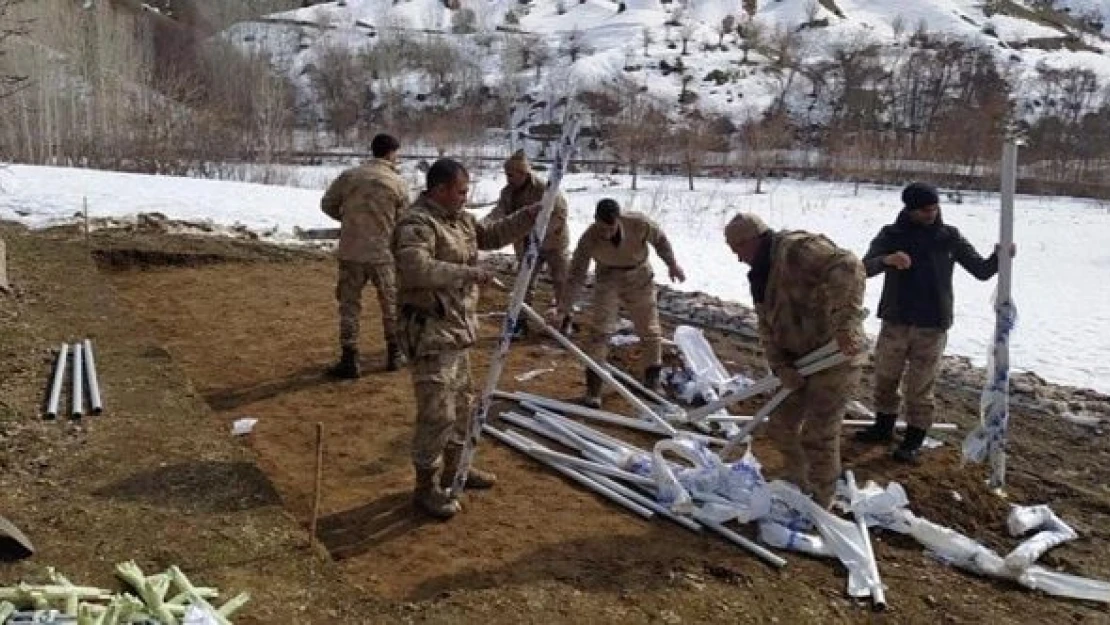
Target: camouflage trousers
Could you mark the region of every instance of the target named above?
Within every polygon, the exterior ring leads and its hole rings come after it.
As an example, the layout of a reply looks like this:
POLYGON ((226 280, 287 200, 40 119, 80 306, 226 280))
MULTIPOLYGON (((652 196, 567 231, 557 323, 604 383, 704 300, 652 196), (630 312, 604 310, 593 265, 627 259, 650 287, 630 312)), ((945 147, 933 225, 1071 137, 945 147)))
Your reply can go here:
POLYGON ((784 457, 784 479, 791 482, 804 492, 811 493, 819 504, 826 506, 832 501, 836 482, 841 473, 840 454, 841 429, 847 404, 859 381, 861 368, 857 365, 847 364, 817 373, 807 378, 804 386, 790 395, 774 412, 767 424, 766 433, 784 457))
POLYGON ((433 469, 441 465, 443 452, 448 442, 465 443, 473 398, 469 350, 448 350, 418 355, 410 363, 417 413, 412 446, 412 461, 417 470, 433 469))
POLYGON ((589 323, 584 340, 586 353, 600 363, 604 363, 608 355, 608 338, 615 329, 621 307, 625 308, 641 341, 641 373, 647 367, 661 364, 661 330, 656 301, 656 289, 650 267, 645 264, 634 268, 625 270, 602 267, 598 269, 590 307, 589 323))
MULTIPOLYGON (((535 286, 537 280, 542 269, 546 266, 552 283, 552 290, 554 295, 556 307, 562 308, 569 268, 568 254, 566 249, 541 249, 525 295, 525 303, 532 304, 535 286)), ((522 247, 517 247, 516 252, 518 259, 523 257, 524 251, 522 247)), ((537 312, 543 313, 542 309, 537 312)))
POLYGON ((926 430, 932 425, 935 412, 934 390, 947 338, 947 331, 939 328, 926 328, 883 322, 876 342, 874 358, 875 376, 875 394, 874 401, 876 413, 899 414, 900 403, 904 403, 907 424, 926 430))
POLYGON ((387 342, 395 342, 397 335, 397 310, 394 266, 389 263, 369 263, 339 260, 336 298, 339 303, 339 325, 340 345, 345 348, 358 348, 359 342, 363 290, 368 281, 374 285, 381 312, 384 337, 387 342))

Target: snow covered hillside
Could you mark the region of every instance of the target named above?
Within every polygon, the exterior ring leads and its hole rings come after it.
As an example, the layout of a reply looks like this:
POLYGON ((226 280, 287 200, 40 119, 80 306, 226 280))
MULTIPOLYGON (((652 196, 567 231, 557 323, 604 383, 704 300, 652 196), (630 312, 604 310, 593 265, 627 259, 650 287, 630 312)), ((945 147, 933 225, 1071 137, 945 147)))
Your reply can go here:
MULTIPOLYGON (((597 89, 623 77, 640 86, 668 106, 685 103, 708 115, 723 115, 738 123, 757 115, 779 100, 807 120, 818 123, 828 116, 819 97, 824 81, 845 59, 862 50, 878 49, 888 65, 906 59, 910 50, 958 41, 990 51, 1002 74, 1011 79, 1026 118, 1041 113, 1047 89, 1038 83, 1040 71, 1079 68, 1092 70, 1103 85, 1110 82, 1110 0, 747 0, 696 0, 662 3, 656 0, 450 0, 459 10, 447 9, 444 0, 351 0, 319 4, 232 27, 224 35, 243 48, 264 51, 307 93, 312 89, 308 77, 336 46, 368 51, 403 34, 429 38, 446 33, 459 54, 487 87, 522 90, 536 97, 563 92, 572 84, 581 90, 597 89), (800 60, 801 72, 785 69, 800 60)), ((399 78, 379 74, 367 88, 380 95, 385 80, 400 82, 407 103, 418 106, 434 101, 435 82, 411 71, 399 78)))
MULTIPOLYGON (((766 194, 752 195, 753 181, 698 180, 698 192, 687 191, 685 178, 643 177, 641 192, 629 192, 627 178, 574 173, 563 181, 570 203, 572 237, 577 237, 590 222, 595 201, 608 195, 657 219, 665 228, 689 279, 680 288, 703 291, 728 299, 750 303, 745 267, 733 258, 723 241, 722 226, 738 210, 756 211, 773 227, 804 229, 823 233, 860 255, 881 226, 893 220, 898 209, 898 189, 840 184, 784 180, 766 185, 766 194)), ((1019 251, 1014 266, 1014 295, 1020 319, 1012 341, 1012 365, 1017 369, 1031 370, 1050 380, 1110 392, 1110 297, 1101 286, 1110 270, 1110 211, 1105 203, 1075 199, 1019 196, 1016 204, 1015 237, 1019 251)), ((219 225, 243 224, 271 240, 291 241, 293 228, 335 227, 319 210, 320 190, 43 167, 11 166, 0 171, 0 217, 38 226, 74 221, 86 196, 92 217, 121 216, 156 211, 175 219, 209 220, 219 225)), ((979 282, 957 269, 955 321, 947 349, 983 365, 994 322, 990 301, 994 282, 979 282)), ((963 194, 963 203, 943 202, 945 221, 957 226, 980 251, 988 254, 998 234, 998 194, 963 194)), ((473 202, 492 201, 503 183, 502 176, 488 172, 477 172, 473 202)), ((307 185, 324 186, 338 171, 307 168, 302 173, 307 185)), ((877 278, 868 282, 866 305, 874 312, 882 282, 877 278)), ((873 316, 866 324, 870 334, 878 330, 873 316)), ((405 168, 410 180, 419 177, 413 169, 405 168)), ((660 264, 656 276, 667 275, 660 264)))

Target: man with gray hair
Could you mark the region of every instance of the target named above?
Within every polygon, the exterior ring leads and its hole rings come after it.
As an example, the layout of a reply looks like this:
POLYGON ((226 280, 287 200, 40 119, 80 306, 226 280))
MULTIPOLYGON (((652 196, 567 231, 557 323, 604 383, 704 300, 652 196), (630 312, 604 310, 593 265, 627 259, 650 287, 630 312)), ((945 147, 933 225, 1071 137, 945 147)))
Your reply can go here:
POLYGON ((739 213, 725 226, 725 240, 740 261, 750 266, 748 277, 758 321, 759 338, 771 370, 785 387, 794 391, 777 409, 765 428, 768 435, 784 457, 784 477, 825 507, 831 504, 840 470, 840 439, 842 422, 850 396, 859 381, 866 340, 862 325, 865 273, 859 259, 824 236, 801 231, 773 231, 756 214, 739 213), (850 361, 804 378, 792 363, 834 339, 850 361))

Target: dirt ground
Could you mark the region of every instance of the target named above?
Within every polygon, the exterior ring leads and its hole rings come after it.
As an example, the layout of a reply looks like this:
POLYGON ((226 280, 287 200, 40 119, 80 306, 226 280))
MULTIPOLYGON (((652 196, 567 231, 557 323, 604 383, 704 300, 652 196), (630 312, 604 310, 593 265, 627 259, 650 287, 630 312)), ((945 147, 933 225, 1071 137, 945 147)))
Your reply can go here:
MULTIPOLYGON (((1110 622, 1110 612, 1103 606, 1057 599, 948 568, 902 536, 878 534, 876 547, 891 609, 880 615, 845 597, 845 575, 837 562, 787 554, 788 566, 778 572, 730 544, 667 523, 636 518, 492 441, 484 442, 478 460, 503 478, 495 490, 466 495, 463 514, 444 524, 415 515, 408 501, 412 477, 408 456, 414 406, 407 372, 386 373, 377 309, 369 292, 364 305, 363 366, 369 373, 357 381, 330 381, 322 372, 336 356, 335 266, 329 257, 246 242, 147 235, 100 234, 93 239, 95 265, 81 241, 67 232, 34 233, 4 227, 18 298, 0 298, 0 446, 4 451, 0 511, 28 531, 41 551, 31 562, 0 566, 6 583, 54 564, 85 583, 111 584, 111 563, 133 557, 150 569, 176 563, 205 583, 255 594, 239 623, 521 622, 830 622, 1110 622), (80 423, 39 419, 52 346, 87 336, 96 340, 108 412, 80 423), (325 453, 320 538, 328 554, 315 554, 305 545, 312 501, 315 423, 325 428, 325 453), (233 439, 230 423, 244 416, 260 419, 251 436, 233 439)), ((1041 559, 1050 568, 1110 580, 1110 443, 1086 426, 1015 413, 1009 493, 1014 503, 1049 503, 1082 537, 1041 559)), ((1004 533, 1008 503, 986 492, 981 467, 960 468, 958 435, 914 469, 893 464, 884 450, 845 443, 844 458, 860 479, 903 482, 915 513, 963 532, 1004 553, 1018 543, 1004 533)), ((501 386, 569 399, 582 393, 581 368, 548 339, 532 338, 515 346, 501 386), (546 366, 556 370, 523 383, 512 376, 546 366)), ((722 359, 737 369, 757 365, 751 346, 708 332, 722 359)), ((481 384, 499 319, 484 315, 482 342, 474 352, 475 383, 481 384)), ((975 401, 945 395, 940 418, 967 426, 974 421, 975 401)), ((772 478, 780 460, 758 437, 755 450, 772 478)), ((487 291, 481 305, 485 313, 504 310, 503 294, 487 291)))

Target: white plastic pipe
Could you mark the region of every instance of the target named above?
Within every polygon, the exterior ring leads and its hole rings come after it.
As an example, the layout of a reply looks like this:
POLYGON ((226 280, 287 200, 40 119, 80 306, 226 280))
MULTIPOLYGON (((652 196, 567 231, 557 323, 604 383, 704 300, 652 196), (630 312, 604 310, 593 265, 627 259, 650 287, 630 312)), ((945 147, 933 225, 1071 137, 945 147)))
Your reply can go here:
POLYGON ((621 426, 658 435, 668 435, 656 423, 624 416, 571 403, 522 392, 518 392, 517 397, 521 400, 552 408, 568 414, 572 414, 590 419, 621 426))
MULTIPOLYGON (((706 420, 712 422, 741 423, 745 423, 752 420, 754 416, 746 415, 709 415, 706 420)), ((875 422, 867 420, 844 420, 842 424, 846 427, 853 427, 864 428, 873 426, 875 422)), ((954 431, 958 429, 957 424, 951 423, 934 423, 929 428, 941 431, 954 431)), ((895 427, 900 430, 907 428, 907 423, 903 421, 898 421, 895 427)))
POLYGON ((95 359, 91 340, 85 338, 84 343, 84 359, 90 398, 90 414, 95 415, 101 414, 103 410, 97 371, 95 359))
POLYGON ((84 387, 83 386, 84 379, 83 366, 83 348, 81 343, 75 343, 72 347, 72 360, 73 364, 72 379, 72 418, 80 418, 83 414, 84 387))
POLYGON ((624 485, 614 481, 602 475, 590 475, 595 479, 617 492, 642 505, 656 513, 696 533, 701 533, 701 525, 687 517, 676 514, 654 500, 624 485))
POLYGON ((66 368, 68 363, 68 356, 70 347, 68 343, 63 343, 58 353, 53 374, 50 393, 47 404, 46 417, 51 419, 57 417, 66 368))
POLYGON ((526 315, 543 328, 573 355, 605 382, 615 388, 619 394, 641 414, 649 416, 665 434, 673 436, 676 431, 670 424, 653 410, 638 397, 619 382, 604 367, 600 365, 568 339, 547 323, 545 319, 527 304, 522 304, 521 309, 526 315))
POLYGON ((744 537, 726 528, 719 523, 695 511, 694 516, 697 521, 707 528, 728 540, 740 546, 776 567, 780 568, 786 565, 786 560, 763 547, 744 537))
POLYGON ((864 550, 868 560, 867 564, 872 582, 870 588, 873 605, 878 610, 886 609, 886 603, 883 585, 880 578, 877 562, 864 514, 859 509, 859 493, 856 481, 852 470, 846 470, 844 474, 849 493, 851 509, 862 539, 864 550))
POLYGON ((649 519, 655 515, 652 511, 606 488, 594 480, 577 471, 533 454, 530 448, 536 444, 521 436, 498 430, 487 423, 483 428, 486 434, 548 466, 568 478, 615 503, 624 507, 644 518, 649 519))
POLYGON ((613 376, 619 379, 630 387, 644 394, 650 399, 660 405, 669 409, 676 409, 682 412, 681 408, 676 405, 664 397, 640 383, 636 378, 610 363, 604 365, 613 376))

